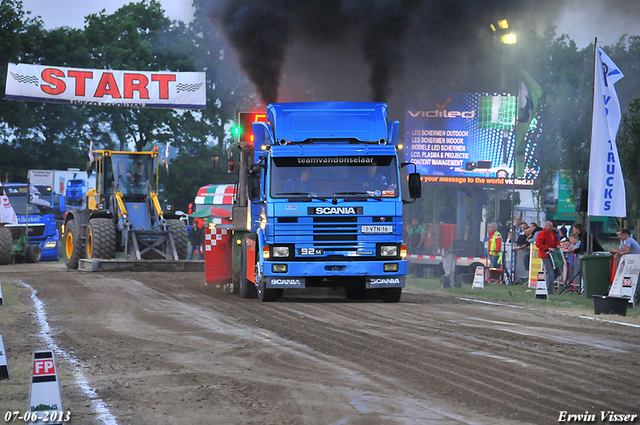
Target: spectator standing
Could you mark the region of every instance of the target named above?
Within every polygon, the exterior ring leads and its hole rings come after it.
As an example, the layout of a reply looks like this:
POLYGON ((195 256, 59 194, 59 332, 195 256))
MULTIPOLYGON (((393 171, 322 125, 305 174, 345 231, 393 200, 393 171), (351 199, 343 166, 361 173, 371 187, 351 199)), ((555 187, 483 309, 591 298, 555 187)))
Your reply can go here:
MULTIPOLYGON (((425 236, 426 232, 423 226, 419 224, 418 218, 414 217, 412 219, 412 224, 408 226, 407 230, 409 242, 409 253, 411 254, 422 255, 423 253, 422 247, 423 247, 425 240, 425 236)), ((414 265, 414 273, 415 277, 420 278, 423 276, 423 271, 422 266, 418 265, 414 265)))
POLYGON ((199 221, 194 221, 193 228, 188 236, 191 246, 188 258, 190 260, 194 259, 194 254, 197 259, 200 259, 203 230, 200 226, 199 221))
POLYGON ((426 255, 431 255, 433 244, 434 243, 432 229, 433 231, 433 226, 431 223, 425 224, 427 223, 423 223, 422 225, 425 230, 425 236, 423 248, 423 254, 426 255))
POLYGON ((201 230, 201 246, 200 251, 202 258, 203 260, 204 258, 205 246, 205 229, 210 228, 209 222, 208 218, 204 218, 203 221, 203 226, 201 230))
POLYGON ((608 251, 615 255, 615 261, 617 265, 621 256, 628 254, 640 254, 640 246, 637 241, 634 240, 629 229, 623 228, 617 230, 617 236, 620 241, 619 249, 615 250, 615 249, 608 251))
MULTIPOLYGON (((587 243, 587 239, 588 235, 584 230, 582 223, 575 223, 572 228, 573 233, 577 234, 580 239, 581 243, 580 249, 576 254, 582 253, 586 253, 588 248, 587 243)), ((604 250, 595 237, 591 234, 592 247, 592 251, 596 252, 600 251, 604 251, 604 250)))
POLYGON ((502 241, 500 232, 497 229, 497 223, 493 222, 489 224, 488 244, 488 248, 487 252, 490 258, 491 268, 499 268, 502 262, 502 241))
POLYGON ((553 294, 554 290, 553 283, 559 273, 559 270, 555 269, 552 261, 550 257, 550 253, 556 250, 560 245, 559 239, 553 230, 553 223, 550 221, 546 221, 544 229, 539 233, 536 239, 536 245, 539 250, 539 257, 542 261, 544 267, 547 290, 549 294, 553 294))

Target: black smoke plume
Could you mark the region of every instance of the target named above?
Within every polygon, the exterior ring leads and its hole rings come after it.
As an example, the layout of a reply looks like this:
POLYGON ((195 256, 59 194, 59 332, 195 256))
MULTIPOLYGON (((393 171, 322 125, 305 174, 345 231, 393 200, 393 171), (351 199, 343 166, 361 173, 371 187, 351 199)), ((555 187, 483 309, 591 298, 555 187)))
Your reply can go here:
MULTIPOLYGON (((293 62, 295 70, 295 60, 286 56, 293 43, 304 43, 307 58, 318 45, 330 46, 337 52, 355 44, 359 49, 351 57, 363 59, 368 66, 369 100, 385 102, 390 95, 395 81, 401 77, 409 64, 411 76, 433 74, 431 79, 438 88, 453 84, 452 79, 476 79, 484 76, 473 67, 483 58, 492 42, 489 24, 505 17, 513 17, 524 23, 535 6, 539 17, 543 4, 559 4, 563 1, 540 0, 534 5, 523 0, 209 0, 207 13, 223 32, 238 53, 242 67, 259 92, 263 103, 277 102, 285 61, 293 62)), ((334 63, 335 79, 350 78, 340 72, 341 63, 334 63)))

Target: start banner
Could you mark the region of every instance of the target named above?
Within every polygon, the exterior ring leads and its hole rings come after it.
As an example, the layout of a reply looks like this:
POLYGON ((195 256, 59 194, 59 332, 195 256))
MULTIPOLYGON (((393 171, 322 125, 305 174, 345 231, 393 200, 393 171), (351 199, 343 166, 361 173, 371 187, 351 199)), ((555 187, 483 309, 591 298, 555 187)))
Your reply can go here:
POLYGON ((53 66, 9 63, 6 82, 6 98, 15 100, 62 103, 80 106, 114 106, 132 108, 171 108, 200 109, 206 106, 205 72, 155 72, 110 70, 71 68, 53 66))

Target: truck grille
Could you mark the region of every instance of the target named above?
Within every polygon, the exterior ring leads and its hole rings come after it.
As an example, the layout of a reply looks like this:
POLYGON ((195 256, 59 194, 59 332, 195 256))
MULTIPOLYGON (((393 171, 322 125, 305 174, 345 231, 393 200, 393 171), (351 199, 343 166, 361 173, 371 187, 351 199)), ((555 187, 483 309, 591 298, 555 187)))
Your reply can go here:
POLYGON ((368 224, 380 224, 397 225, 393 217, 348 216, 315 217, 309 216, 302 217, 280 217, 276 219, 275 228, 275 243, 292 242, 299 246, 321 248, 327 251, 357 251, 367 247, 371 251, 375 251, 375 243, 384 240, 391 242, 396 240, 395 233, 382 235, 372 235, 360 233, 361 226, 368 224))

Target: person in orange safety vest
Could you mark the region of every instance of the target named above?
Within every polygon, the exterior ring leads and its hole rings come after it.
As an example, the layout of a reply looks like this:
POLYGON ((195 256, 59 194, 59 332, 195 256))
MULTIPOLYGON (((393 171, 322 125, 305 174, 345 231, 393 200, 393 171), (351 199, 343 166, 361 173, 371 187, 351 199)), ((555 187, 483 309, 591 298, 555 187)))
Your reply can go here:
POLYGON ((502 246, 501 235, 497 228, 497 223, 493 222, 489 224, 488 245, 488 254, 490 258, 491 268, 499 268, 502 262, 502 246))

